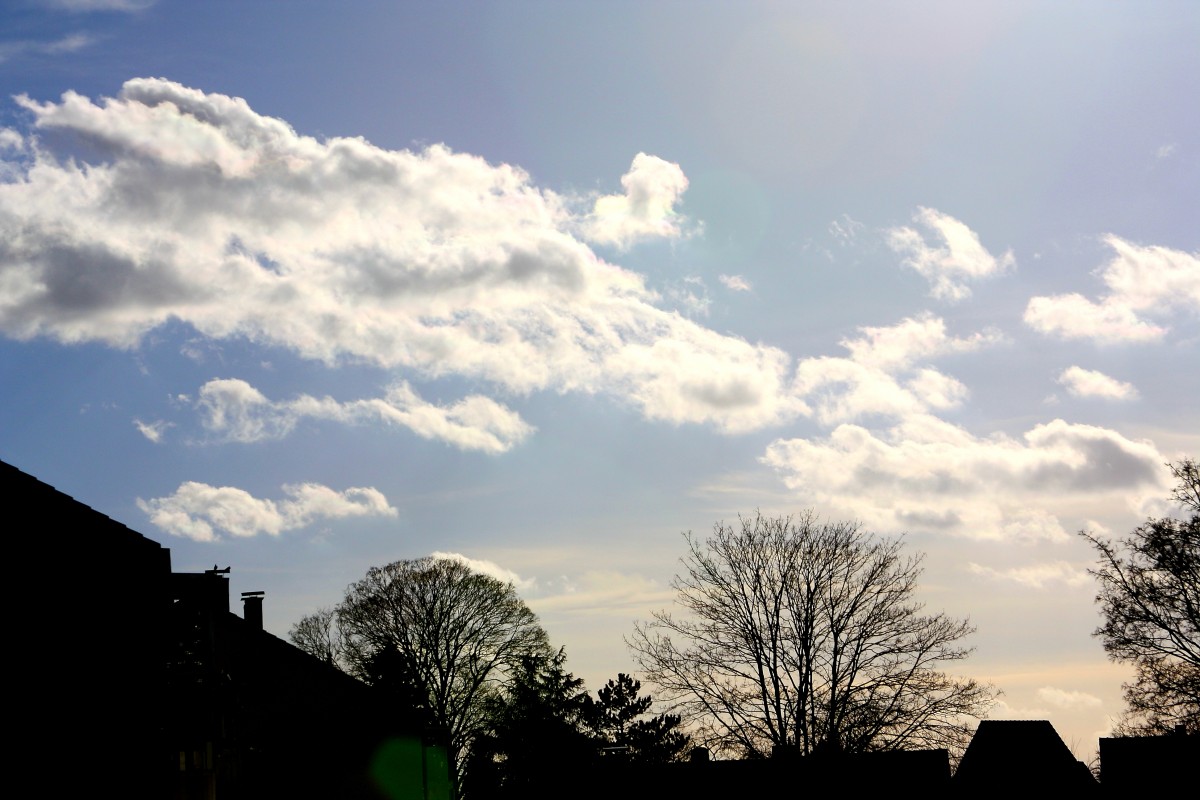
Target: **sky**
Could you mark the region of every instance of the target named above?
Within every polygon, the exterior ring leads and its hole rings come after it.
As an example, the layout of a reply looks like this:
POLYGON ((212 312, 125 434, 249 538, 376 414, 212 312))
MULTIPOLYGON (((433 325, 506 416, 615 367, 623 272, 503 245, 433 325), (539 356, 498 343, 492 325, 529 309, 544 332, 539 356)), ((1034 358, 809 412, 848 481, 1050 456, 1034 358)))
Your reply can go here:
POLYGON ((1079 757, 1089 759, 1117 713, 1129 668, 1105 661, 1083 529, 1118 538, 1150 516, 1174 515, 1167 462, 1200 455, 1200 11, 1195 2, 472 3, 11 0, 0 11, 0 458, 169 547, 177 572, 231 565, 231 592, 265 590, 265 627, 281 637, 301 616, 334 603, 370 566, 437 553, 513 582, 591 689, 636 667, 623 639, 655 610, 670 608, 686 530, 701 536, 741 515, 815 513, 904 541, 926 557, 918 595, 927 608, 972 620, 974 655, 952 669, 1002 689, 992 718, 1049 718, 1079 757))

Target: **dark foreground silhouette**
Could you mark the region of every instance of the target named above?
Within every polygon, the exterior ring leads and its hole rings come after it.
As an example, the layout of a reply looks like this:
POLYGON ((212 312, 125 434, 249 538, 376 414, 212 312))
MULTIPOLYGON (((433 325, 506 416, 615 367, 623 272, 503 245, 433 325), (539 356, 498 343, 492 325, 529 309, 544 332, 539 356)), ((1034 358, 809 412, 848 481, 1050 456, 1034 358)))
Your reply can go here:
MULTIPOLYGON (((230 611, 228 567, 197 573, 172 573, 170 550, 1 461, 0 490, 8 502, 4 528, 15 553, 9 558, 10 666, 12 693, 9 729, 15 740, 8 778, 25 796, 272 800, 278 798, 450 800, 454 795, 444 737, 394 700, 262 630, 262 593, 245 593, 242 617, 230 611)), ((1192 771, 1200 759, 1200 735, 1100 739, 1101 783, 1071 753, 1048 721, 983 721, 952 778, 947 750, 822 755, 738 761, 712 761, 698 748, 687 762, 655 765, 628 763, 619 752, 592 754, 578 763, 549 757, 522 788, 524 798, 720 797, 798 796, 829 789, 857 796, 1135 796, 1193 785, 1192 771)))

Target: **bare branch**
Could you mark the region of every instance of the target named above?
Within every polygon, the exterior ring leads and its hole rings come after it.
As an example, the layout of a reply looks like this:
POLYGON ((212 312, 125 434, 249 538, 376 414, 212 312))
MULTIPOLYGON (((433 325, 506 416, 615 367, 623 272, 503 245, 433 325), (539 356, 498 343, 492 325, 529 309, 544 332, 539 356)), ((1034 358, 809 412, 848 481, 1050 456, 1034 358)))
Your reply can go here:
POLYGON ((971 719, 980 715, 996 694, 991 687, 947 677, 936 666, 965 658, 971 651, 959 643, 974 630, 967 621, 926 614, 912 598, 921 569, 921 557, 904 557, 901 541, 875 538, 855 523, 822 523, 811 511, 794 517, 745 517, 736 528, 719 522, 705 541, 685 533, 688 552, 674 581, 680 614, 659 612, 648 622, 638 624, 628 643, 647 680, 659 687, 659 698, 674 703, 673 710, 697 728, 708 746, 737 755, 765 756, 778 747, 809 753, 828 747, 856 751, 912 746, 963 746, 971 719))

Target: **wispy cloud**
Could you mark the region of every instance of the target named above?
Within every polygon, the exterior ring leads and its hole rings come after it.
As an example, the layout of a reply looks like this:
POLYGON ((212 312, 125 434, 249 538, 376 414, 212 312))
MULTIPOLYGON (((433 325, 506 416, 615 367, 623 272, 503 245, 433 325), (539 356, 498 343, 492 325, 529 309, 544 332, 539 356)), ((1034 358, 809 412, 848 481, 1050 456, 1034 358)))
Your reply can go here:
POLYGON ((52 8, 66 11, 77 12, 112 11, 123 11, 130 12, 143 10, 156 4, 157 0, 43 0, 44 4, 52 8))
POLYGON ((212 542, 219 540, 222 533, 239 538, 251 537, 262 534, 277 536, 287 531, 305 527, 317 520, 367 516, 396 516, 398 511, 389 505, 384 495, 373 487, 353 487, 339 492, 315 482, 282 486, 286 500, 257 499, 244 490, 233 487, 216 487, 202 483, 189 481, 182 484, 169 496, 147 500, 137 499, 138 507, 150 517, 152 523, 170 534, 199 541, 212 542))
POLYGON ((45 41, 22 40, 18 41, 0 42, 0 64, 25 55, 56 55, 77 51, 91 44, 95 41, 93 37, 84 33, 73 33, 55 40, 45 41))
POLYGON ((931 293, 935 298, 952 302, 970 297, 971 291, 967 283, 1004 272, 1015 265, 1015 259, 1010 249, 997 258, 984 248, 977 234, 960 221, 935 209, 920 207, 912 218, 929 232, 935 243, 931 244, 914 228, 904 226, 886 230, 886 241, 893 251, 903 256, 903 263, 925 277, 931 286, 931 293))
POLYGON ((751 284, 741 275, 732 275, 720 274, 717 279, 727 288, 733 291, 744 292, 752 291, 751 284))
POLYGON ((1057 561, 999 570, 970 562, 967 568, 974 574, 997 580, 1012 582, 1033 588, 1042 589, 1057 583, 1073 586, 1082 586, 1092 581, 1086 569, 1064 561, 1057 561))
POLYGON ((865 224, 854 219, 848 214, 843 214, 838 219, 831 222, 828 227, 828 232, 841 246, 848 246, 853 244, 865 229, 865 224))
POLYGON ((145 438, 154 443, 160 443, 167 429, 173 427, 173 423, 161 420, 147 423, 139 419, 134 419, 134 424, 138 430, 145 438))
POLYGON ((318 398, 304 394, 287 401, 273 402, 247 382, 236 379, 215 379, 200 388, 196 405, 201 410, 204 427, 228 440, 246 443, 281 438, 291 433, 299 421, 306 418, 330 420, 348 424, 382 423, 403 426, 423 438, 441 440, 464 450, 476 450, 496 454, 506 452, 529 436, 535 430, 511 410, 487 397, 472 395, 449 406, 440 406, 424 401, 407 383, 401 382, 390 388, 383 397, 342 403, 330 397, 318 398))
POLYGON ((1135 399, 1139 393, 1132 384, 1118 380, 1098 371, 1089 370, 1076 366, 1071 366, 1063 371, 1058 378, 1058 383, 1064 386, 1070 394, 1079 397, 1094 397, 1115 400, 1126 400, 1135 399))
POLYGON ((1164 321, 1176 312, 1200 313, 1200 253, 1193 254, 1158 246, 1139 246, 1110 234, 1103 239, 1114 252, 1114 257, 1096 272, 1109 290, 1096 302, 1077 293, 1034 297, 1029 301, 1024 314, 1025 323, 1039 332, 1068 339, 1091 339, 1105 343, 1154 341, 1160 339, 1169 331, 1164 321))

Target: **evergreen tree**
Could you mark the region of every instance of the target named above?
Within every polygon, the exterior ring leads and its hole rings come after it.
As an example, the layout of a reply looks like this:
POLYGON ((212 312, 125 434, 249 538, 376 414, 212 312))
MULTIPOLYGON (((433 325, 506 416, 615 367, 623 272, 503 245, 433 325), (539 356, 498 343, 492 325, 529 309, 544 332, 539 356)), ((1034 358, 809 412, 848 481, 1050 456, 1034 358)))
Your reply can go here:
POLYGON ((551 656, 530 655, 522 658, 515 670, 507 692, 494 700, 490 715, 491 728, 477 740, 468 766, 466 791, 471 797, 514 798, 561 797, 594 767, 598 742, 588 733, 585 722, 589 698, 581 680, 565 670, 565 651, 561 649, 551 656))
POLYGON ((615 681, 610 679, 597 693, 597 699, 588 701, 585 714, 589 728, 609 754, 634 763, 665 763, 680 759, 690 743, 689 737, 678 730, 682 720, 677 715, 661 714, 646 718, 653 703, 651 695, 639 696, 641 683, 625 673, 620 673, 615 681))

